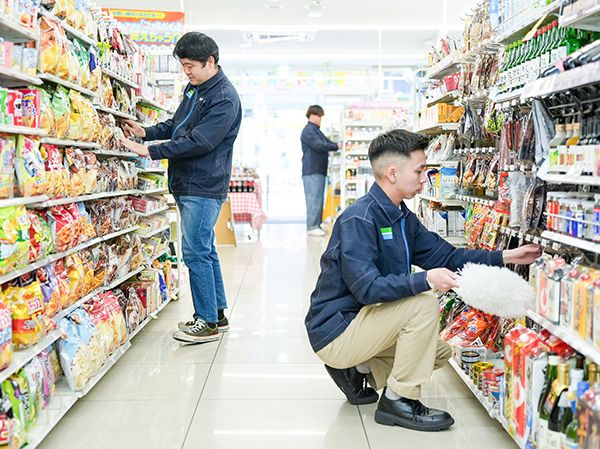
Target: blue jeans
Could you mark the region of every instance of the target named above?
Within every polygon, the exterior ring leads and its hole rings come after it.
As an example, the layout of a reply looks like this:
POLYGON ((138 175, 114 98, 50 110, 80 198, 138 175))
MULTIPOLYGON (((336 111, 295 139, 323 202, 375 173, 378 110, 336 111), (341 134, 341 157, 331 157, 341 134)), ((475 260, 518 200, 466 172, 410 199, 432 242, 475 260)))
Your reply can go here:
POLYGON ((200 318, 211 323, 217 323, 218 310, 227 308, 227 304, 219 259, 215 246, 215 235, 214 230, 221 208, 223 201, 219 200, 195 196, 175 196, 181 216, 183 259, 188 267, 194 307, 194 318, 200 318))
POLYGON ((323 210, 326 176, 317 174, 310 175, 302 176, 304 187, 307 216, 307 230, 310 230, 319 228, 322 221, 322 214, 323 210))

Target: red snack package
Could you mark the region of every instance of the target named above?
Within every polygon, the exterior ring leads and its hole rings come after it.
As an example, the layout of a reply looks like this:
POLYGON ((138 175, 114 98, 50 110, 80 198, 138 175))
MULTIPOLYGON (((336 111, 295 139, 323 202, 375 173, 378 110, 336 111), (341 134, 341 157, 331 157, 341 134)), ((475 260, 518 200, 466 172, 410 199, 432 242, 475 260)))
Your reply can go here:
POLYGON ((21 104, 22 120, 23 126, 34 128, 40 128, 40 92, 36 89, 21 89, 20 91, 22 95, 22 106, 21 104))
POLYGON ((56 206, 49 209, 47 213, 48 223, 50 225, 55 241, 55 248, 57 252, 62 252, 72 247, 77 240, 75 234, 75 230, 72 215, 62 206, 56 206))

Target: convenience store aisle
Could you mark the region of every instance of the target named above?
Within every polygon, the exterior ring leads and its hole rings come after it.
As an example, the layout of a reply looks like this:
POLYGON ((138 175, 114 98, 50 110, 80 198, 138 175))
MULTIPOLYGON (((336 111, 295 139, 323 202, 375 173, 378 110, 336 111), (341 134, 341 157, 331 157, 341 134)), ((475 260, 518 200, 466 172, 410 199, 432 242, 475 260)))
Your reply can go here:
POLYGON ((218 342, 184 347, 171 339, 170 334, 180 319, 186 319, 192 310, 189 293, 170 305, 134 339, 130 350, 84 400, 78 402, 39 447, 45 449, 72 447, 124 449, 190 449, 307 448, 379 449, 405 447, 451 448, 464 449, 479 447, 484 442, 487 449, 517 448, 496 421, 492 420, 450 367, 437 371, 425 390, 425 404, 449 410, 457 422, 450 431, 429 434, 377 425, 372 418, 376 405, 358 407, 349 405, 335 386, 310 348, 302 323, 318 273, 318 260, 323 248, 320 240, 306 241, 303 225, 271 225, 264 228, 259 242, 243 243, 237 248, 220 248, 220 253, 230 306, 231 331, 218 342))

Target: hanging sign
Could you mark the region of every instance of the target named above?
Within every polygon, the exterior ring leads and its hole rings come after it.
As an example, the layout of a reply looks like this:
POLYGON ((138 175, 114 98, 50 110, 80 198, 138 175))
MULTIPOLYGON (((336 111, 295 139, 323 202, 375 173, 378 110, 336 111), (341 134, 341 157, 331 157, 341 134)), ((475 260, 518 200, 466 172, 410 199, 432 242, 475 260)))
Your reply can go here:
POLYGON ((124 32, 128 33, 133 41, 139 44, 146 45, 152 45, 171 46, 176 44, 178 39, 184 34, 185 14, 181 11, 157 11, 143 10, 123 9, 103 8, 107 11, 120 23, 120 26, 124 32))

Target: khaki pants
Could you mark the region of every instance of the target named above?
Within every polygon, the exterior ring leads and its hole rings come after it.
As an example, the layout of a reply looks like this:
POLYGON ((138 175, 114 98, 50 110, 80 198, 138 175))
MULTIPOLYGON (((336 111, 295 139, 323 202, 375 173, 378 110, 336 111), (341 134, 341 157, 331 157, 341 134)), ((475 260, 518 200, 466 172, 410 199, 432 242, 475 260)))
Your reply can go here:
POLYGON ((448 344, 439 338, 438 320, 439 306, 435 295, 431 293, 425 293, 389 303, 364 306, 345 331, 316 355, 327 365, 340 369, 353 367, 366 362, 372 371, 367 380, 377 391, 387 385, 396 393, 409 399, 420 399, 421 385, 430 379, 433 370, 441 367, 451 357, 451 350, 448 344))

